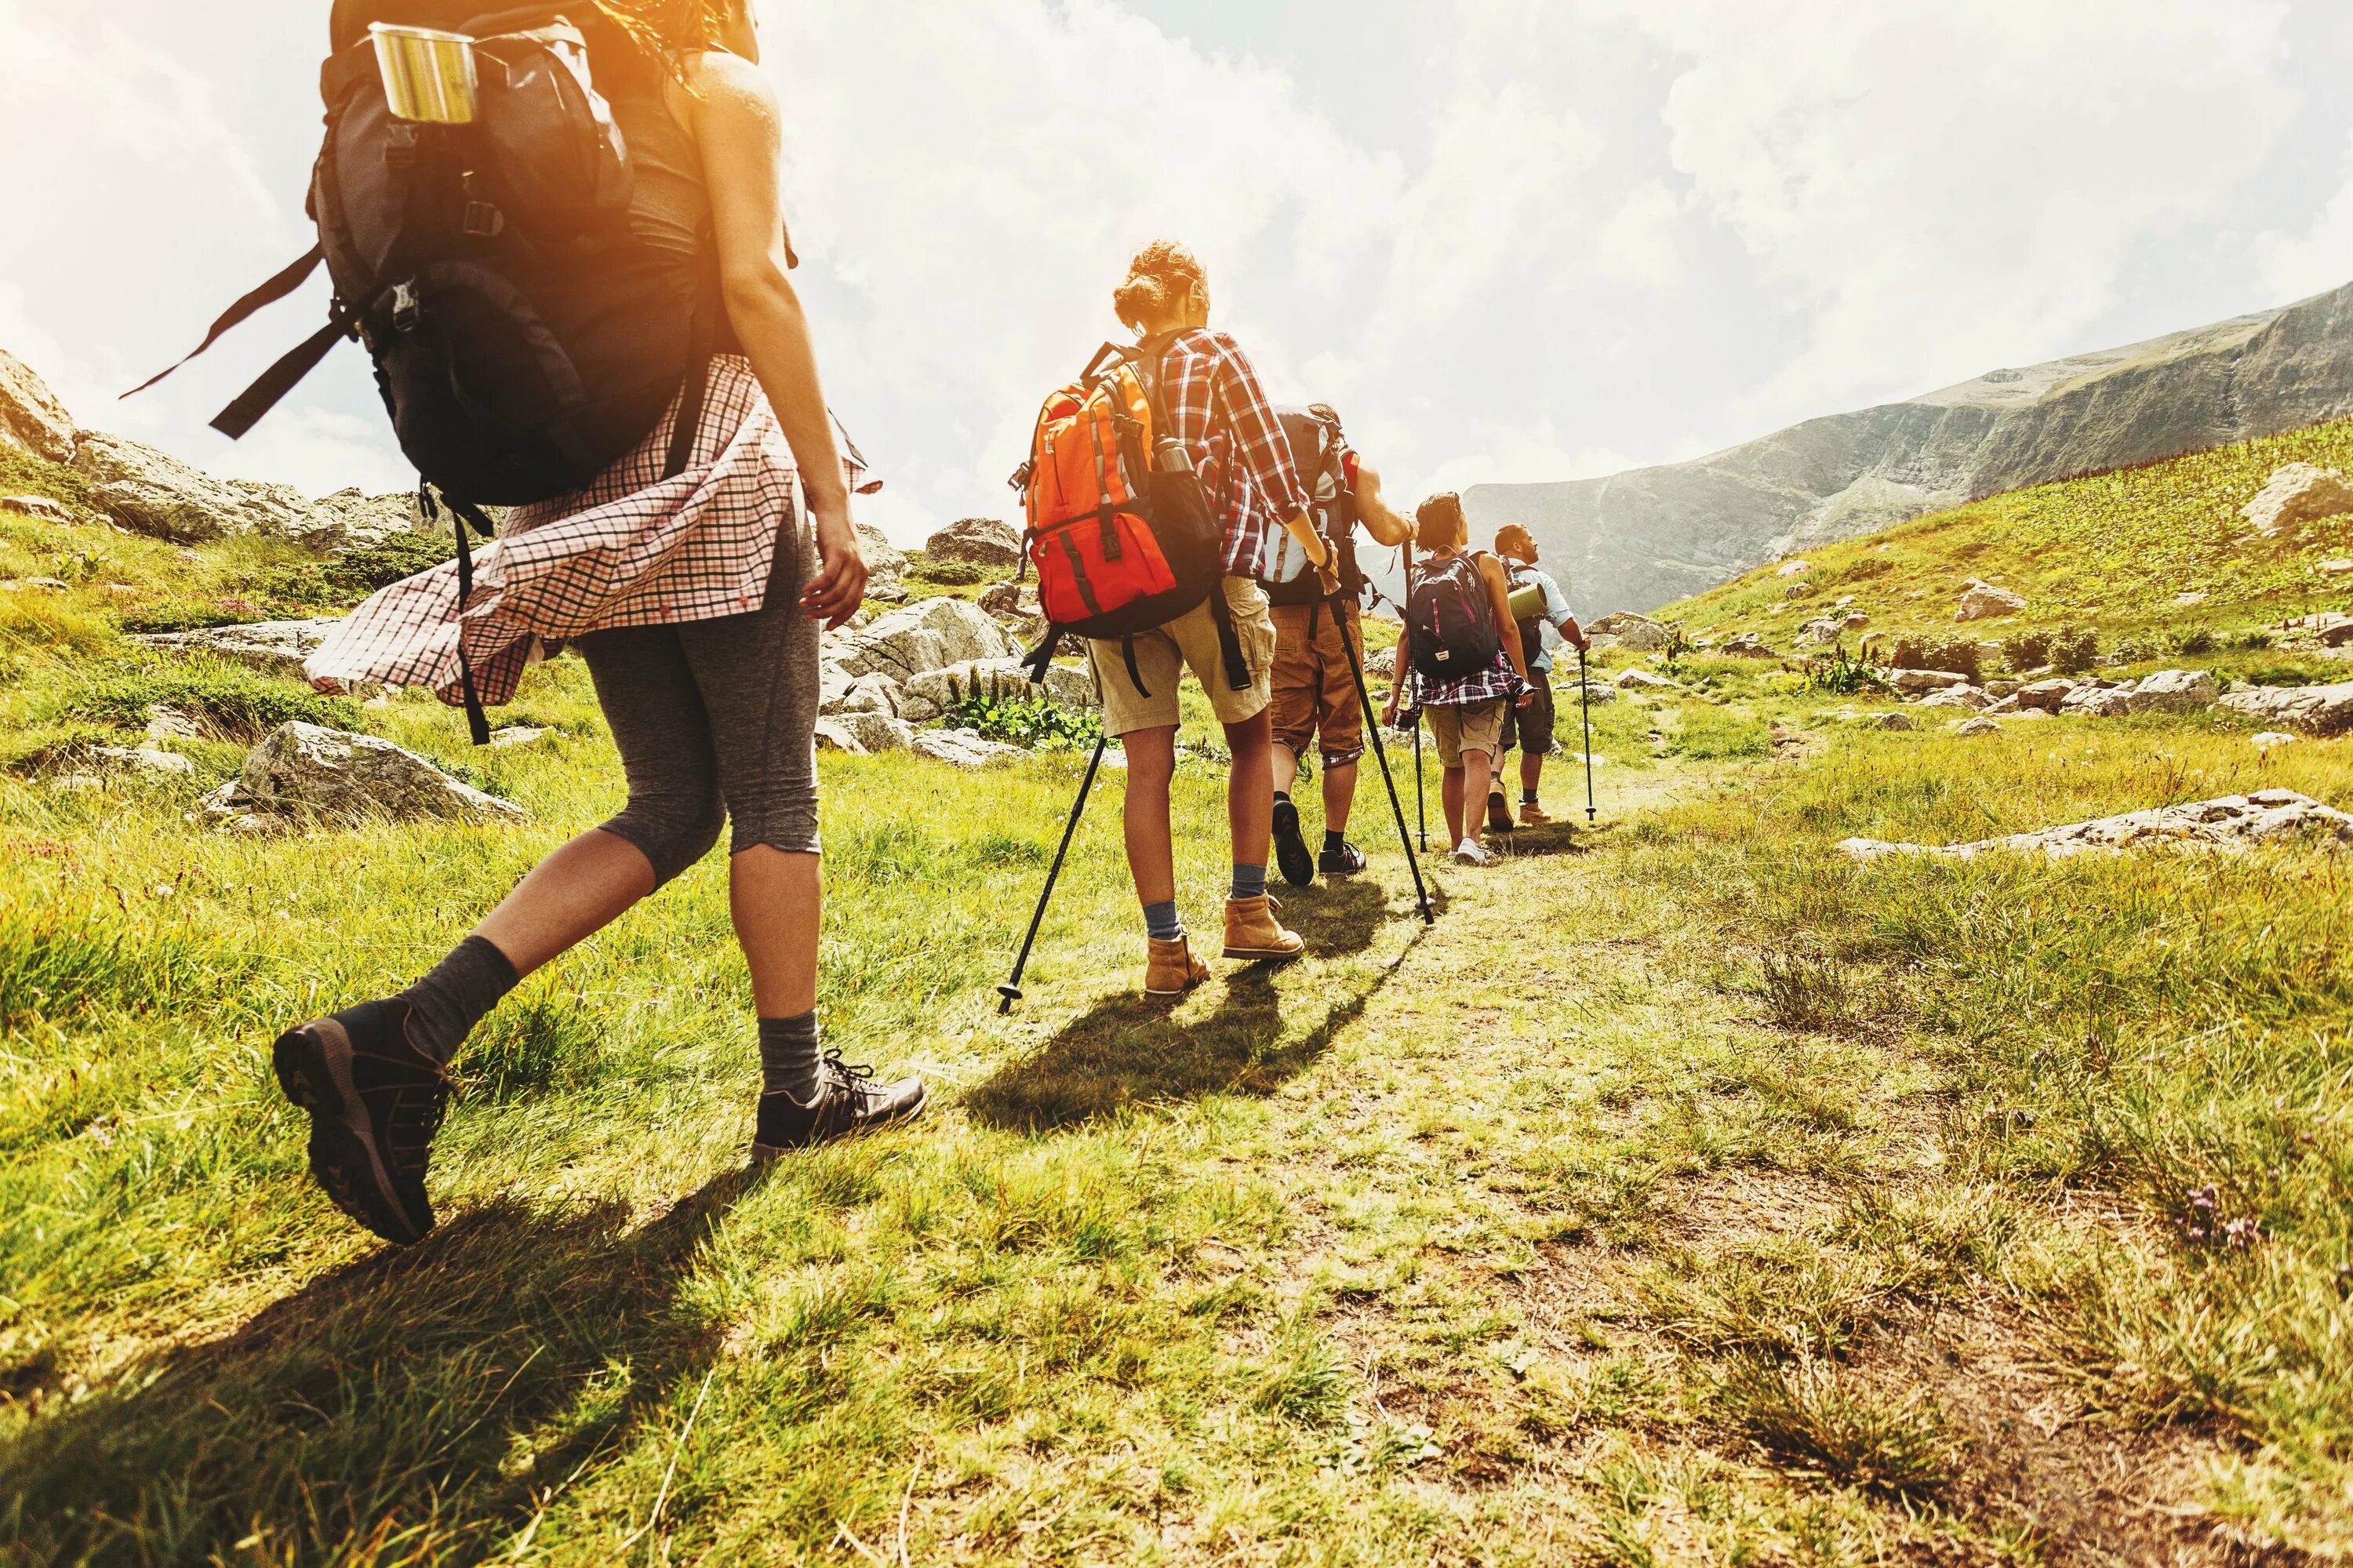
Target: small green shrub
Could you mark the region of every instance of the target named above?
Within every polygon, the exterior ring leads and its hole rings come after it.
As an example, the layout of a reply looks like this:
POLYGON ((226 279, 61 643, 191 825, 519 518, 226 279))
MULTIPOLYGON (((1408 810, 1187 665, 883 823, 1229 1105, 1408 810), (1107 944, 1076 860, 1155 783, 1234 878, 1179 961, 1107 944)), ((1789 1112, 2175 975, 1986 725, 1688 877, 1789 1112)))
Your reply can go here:
POLYGON ((920 552, 910 555, 910 575, 917 580, 937 586, 955 588, 973 587, 1008 579, 1013 574, 1010 568, 984 567, 974 563, 951 560, 935 560, 920 552))
POLYGON ((1759 1356, 1745 1356, 1735 1361, 1725 1376, 1720 1398, 1728 1414, 1767 1450, 1788 1461, 1820 1470, 1839 1482, 1900 1498, 1931 1496, 1953 1478, 1955 1448, 1940 1410, 1917 1393, 1903 1399, 1881 1395, 1830 1363, 1809 1361, 1790 1368, 1759 1356))
POLYGON ((304 722, 343 730, 357 729, 362 715, 359 705, 352 699, 314 694, 234 664, 194 664, 182 668, 124 675, 91 683, 68 694, 57 706, 57 715, 127 727, 143 727, 150 709, 158 705, 172 706, 204 726, 227 738, 255 739, 287 722, 304 722))
POLYGON ((2197 656, 2211 654, 2218 647, 2218 639, 2210 629, 2200 627, 2181 635, 2176 642, 2177 651, 2185 655, 2197 656))
POLYGON ((124 631, 136 634, 168 634, 243 624, 261 618, 257 612, 229 609, 217 603, 173 599, 124 618, 121 622, 124 631))
POLYGON ((294 606, 352 607, 376 591, 436 567, 456 556, 453 535, 410 533, 392 535, 376 546, 343 554, 326 561, 278 568, 257 578, 254 590, 266 598, 294 606))
POLYGON ((1819 693, 1846 696, 1886 689, 1886 683, 1860 653, 1850 654, 1841 641, 1831 654, 1807 661, 1804 681, 1808 689, 1819 693))
POLYGON ((1893 654, 1895 668, 1936 671, 1963 675, 1974 684, 1982 679, 1982 652, 1977 641, 1968 638, 1936 639, 1915 636, 1900 639, 1893 654))
POLYGON ((1074 712, 1059 706, 1044 696, 1010 699, 991 696, 976 691, 966 694, 946 715, 952 726, 972 728, 985 738, 1043 751, 1091 748, 1103 734, 1101 714, 1092 711, 1074 712))

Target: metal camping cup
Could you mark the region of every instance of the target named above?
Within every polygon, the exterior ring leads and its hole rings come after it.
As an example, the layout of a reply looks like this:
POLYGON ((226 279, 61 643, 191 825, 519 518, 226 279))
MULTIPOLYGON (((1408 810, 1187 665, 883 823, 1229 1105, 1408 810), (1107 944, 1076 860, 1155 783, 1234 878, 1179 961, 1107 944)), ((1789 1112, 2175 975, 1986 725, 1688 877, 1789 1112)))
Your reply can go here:
POLYGON ((478 101, 474 39, 463 35, 378 23, 370 28, 390 111, 396 119, 415 122, 452 125, 471 123, 477 117, 478 101))

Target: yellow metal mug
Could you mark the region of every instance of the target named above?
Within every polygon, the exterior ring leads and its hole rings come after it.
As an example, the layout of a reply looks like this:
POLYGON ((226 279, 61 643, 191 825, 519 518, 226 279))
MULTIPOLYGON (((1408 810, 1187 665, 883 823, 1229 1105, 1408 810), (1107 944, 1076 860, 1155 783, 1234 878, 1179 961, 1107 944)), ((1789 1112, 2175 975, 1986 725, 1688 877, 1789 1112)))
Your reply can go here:
POLYGON ((474 40, 467 36, 378 23, 370 28, 389 108, 396 119, 415 122, 454 125, 471 123, 477 117, 478 101, 474 40))

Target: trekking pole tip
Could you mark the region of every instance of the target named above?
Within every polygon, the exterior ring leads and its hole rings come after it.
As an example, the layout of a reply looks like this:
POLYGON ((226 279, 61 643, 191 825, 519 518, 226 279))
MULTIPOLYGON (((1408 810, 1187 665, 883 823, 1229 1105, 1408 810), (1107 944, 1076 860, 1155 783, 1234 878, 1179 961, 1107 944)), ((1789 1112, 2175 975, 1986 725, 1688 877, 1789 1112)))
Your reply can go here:
POLYGON ((1000 1005, 1000 1016, 1009 1015, 1016 1002, 1024 1000, 1024 992, 1017 986, 1008 984, 997 987, 998 992, 1002 1000, 1000 1005))

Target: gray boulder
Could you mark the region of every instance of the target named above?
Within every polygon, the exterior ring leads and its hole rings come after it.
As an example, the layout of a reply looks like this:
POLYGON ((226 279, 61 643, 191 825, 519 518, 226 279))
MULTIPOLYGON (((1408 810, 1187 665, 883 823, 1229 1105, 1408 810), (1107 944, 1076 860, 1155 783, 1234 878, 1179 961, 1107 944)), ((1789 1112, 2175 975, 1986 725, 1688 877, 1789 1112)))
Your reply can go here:
POLYGON ((1970 683, 1966 676, 1949 672, 1920 670, 1895 670, 1889 673, 1888 683, 1897 692, 1914 695, 1967 686, 1970 683))
MULTIPOLYGON (((1001 701, 1028 701, 1042 694, 1018 662, 1002 659, 972 662, 916 676, 907 683, 902 717, 919 723, 936 718, 976 694, 1001 701)), ((1100 705, 1092 680, 1085 672, 1071 666, 1055 665, 1049 668, 1041 692, 1057 705, 1077 711, 1100 705)))
POLYGON ((1967 622, 2000 619, 2023 612, 2030 603, 2022 595, 1974 579, 1967 585, 1955 618, 1957 622, 1967 622))
POLYGON ((916 754, 965 769, 981 768, 997 760, 1028 755, 1020 747, 987 740, 970 730, 927 730, 915 733, 909 747, 916 754))
POLYGON ((2135 714, 2152 712, 2179 713, 2192 712, 2213 706, 2221 695, 2219 684, 2211 671, 2159 671, 2137 682, 2128 693, 2128 711, 2135 714))
POLYGON ((818 751, 833 751, 849 755, 867 755, 867 750, 857 732, 846 720, 846 716, 819 717, 814 727, 814 744, 818 751))
POLYGON ((909 749, 917 735, 913 726, 900 718, 882 713, 867 711, 844 714, 826 722, 855 740, 864 753, 881 754, 909 749))
POLYGON ((2257 688, 2232 693, 2221 698, 2223 706, 2274 725, 2324 737, 2353 732, 2353 682, 2324 686, 2292 688, 2257 688))
POLYGON ((2353 512, 2353 485, 2340 471, 2321 469, 2306 462, 2291 463, 2275 471, 2263 491, 2242 509, 2242 514, 2260 536, 2279 537, 2292 535, 2309 523, 2353 512))
POLYGON ((322 498, 311 508, 311 522, 296 535, 307 547, 331 554, 375 547, 397 535, 433 530, 418 511, 416 494, 406 493, 372 496, 353 487, 322 498))
POLYGON ((157 777, 190 777, 195 773, 194 764, 186 758, 149 746, 134 748, 102 747, 95 747, 91 755, 97 765, 111 768, 157 777))
POLYGON ((161 451, 119 437, 82 431, 72 457, 72 468, 88 482, 90 501, 132 532, 182 544, 204 543, 234 535, 251 535, 301 540, 325 526, 312 503, 290 487, 243 481, 219 481, 161 451))
POLYGON ((208 654, 239 662, 269 673, 303 680, 305 661, 322 645, 328 635, 341 626, 341 620, 322 619, 254 623, 173 633, 139 635, 132 641, 160 651, 187 654, 208 654))
POLYGON ((1994 699, 1983 690, 1965 683, 1931 692, 1919 699, 1916 705, 1923 708, 1958 708, 1979 713, 1994 705, 1994 699))
POLYGON ((1014 639, 990 616, 967 601, 949 597, 921 600, 890 612, 845 640, 830 661, 851 681, 867 674, 881 674, 903 685, 916 675, 969 662, 1018 657, 1022 651, 1014 639))
POLYGON ((1679 683, 1672 680, 1644 670, 1635 669, 1627 671, 1619 677, 1616 683, 1621 691, 1637 692, 1681 690, 1679 683))
POLYGON ((892 717, 902 716, 904 705, 904 690, 896 683, 878 673, 855 677, 838 696, 830 697, 822 705, 820 711, 824 716, 834 717, 852 714, 878 714, 892 717))
POLYGON ((910 565, 907 556, 896 547, 880 529, 870 524, 859 524, 854 525, 870 574, 866 597, 871 602, 901 603, 908 597, 903 579, 910 565))
POLYGON ((358 823, 375 820, 463 821, 481 825, 523 822, 529 819, 521 808, 470 788, 422 758, 382 739, 291 722, 280 727, 249 755, 239 777, 206 799, 206 811, 226 825, 248 832, 280 826, 358 823))
POLYGON ((67 463, 75 453, 76 423, 39 376, 12 355, 0 351, 0 447, 15 448, 56 463, 67 463))
POLYGON ((1017 567, 1022 557, 1021 534, 1008 524, 992 519, 972 518, 962 520, 933 535, 925 544, 925 555, 933 560, 961 562, 986 567, 1017 567))
POLYGON ((1630 612, 1621 612, 1602 619, 1587 630, 1595 637, 1610 639, 1609 646, 1639 652, 1663 652, 1671 645, 1672 636, 1668 627, 1648 617, 1630 612))
POLYGON ((2078 687, 2064 699, 2057 711, 2064 716, 2113 717, 2125 716, 2132 712, 2132 694, 2129 689, 2086 685, 2078 687))
POLYGON ((1962 737, 1978 737, 2000 733, 2001 726, 1998 720, 1982 715, 1959 722, 1954 730, 1955 736, 1962 737))
POLYGON ((23 495, 0 496, 0 513, 10 513, 52 522, 69 522, 74 517, 71 509, 61 503, 47 497, 23 495))
POLYGON ((2199 849, 2232 852, 2260 846, 2304 843, 2331 849, 2353 849, 2353 817, 2290 790, 2273 790, 2130 813, 1988 841, 1948 846, 1926 846, 1852 838, 1838 847, 1850 857, 1867 862, 1898 855, 1969 860, 1989 853, 2025 853, 2062 858, 2083 854, 2113 854, 2145 849, 2199 849))
POLYGON ((1726 656, 1746 658, 1776 658, 1779 655, 1756 632, 1743 632, 1733 637, 1725 643, 1720 651, 1726 656))
POLYGON ((2057 678, 2031 683, 2020 687, 2015 694, 2015 700, 2021 708, 2031 708, 2055 714, 2078 686, 2077 681, 2057 678))

